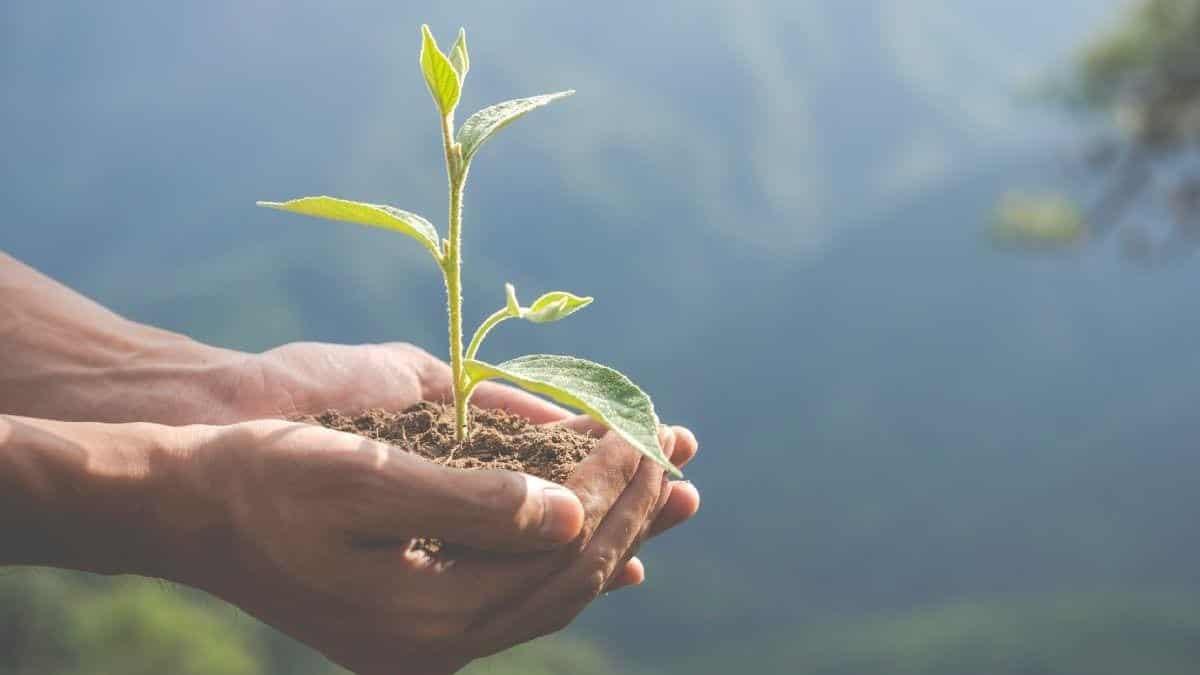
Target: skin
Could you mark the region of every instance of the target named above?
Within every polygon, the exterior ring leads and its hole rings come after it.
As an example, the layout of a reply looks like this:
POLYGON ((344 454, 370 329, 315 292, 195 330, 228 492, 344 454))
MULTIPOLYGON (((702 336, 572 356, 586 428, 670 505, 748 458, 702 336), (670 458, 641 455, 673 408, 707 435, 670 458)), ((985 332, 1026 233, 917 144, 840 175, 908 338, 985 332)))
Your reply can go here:
MULTIPOLYGON (((700 497, 689 483, 667 481, 662 470, 610 433, 564 487, 512 472, 450 470, 362 437, 277 419, 328 409, 403 408, 419 400, 447 400, 451 394, 448 365, 406 343, 351 346, 295 342, 257 355, 221 349, 124 319, 0 253, 0 509, 0 564, 41 564, 105 573, 155 576, 207 590, 314 647, 339 664, 363 674, 449 674, 477 658, 562 628, 600 593, 643 582, 646 568, 634 555, 643 541, 692 517, 700 497), (436 563, 407 550, 411 538, 437 536, 465 549, 452 563, 436 563)), ((592 422, 518 390, 490 383, 479 388, 472 402, 521 414, 535 422, 599 431, 592 422)), ((662 427, 661 441, 679 467, 696 454, 696 438, 683 427, 662 427)))

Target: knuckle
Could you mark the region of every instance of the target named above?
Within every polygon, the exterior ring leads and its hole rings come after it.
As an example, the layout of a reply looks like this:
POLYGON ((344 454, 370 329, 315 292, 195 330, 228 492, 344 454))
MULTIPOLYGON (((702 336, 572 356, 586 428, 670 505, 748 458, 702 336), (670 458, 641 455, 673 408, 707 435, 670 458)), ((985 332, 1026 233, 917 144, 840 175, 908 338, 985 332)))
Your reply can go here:
POLYGON ((578 558, 583 555, 592 536, 595 528, 585 525, 584 530, 580 536, 563 547, 563 554, 572 558, 578 558))
POLYGON ((582 579, 578 590, 580 600, 588 602, 600 596, 604 591, 608 584, 615 566, 616 558, 607 554, 597 554, 588 563, 586 567, 587 571, 582 579))
POLYGON ((601 570, 597 570, 590 574, 585 583, 584 590, 585 596, 589 601, 598 598, 604 591, 607 586, 610 575, 601 570))

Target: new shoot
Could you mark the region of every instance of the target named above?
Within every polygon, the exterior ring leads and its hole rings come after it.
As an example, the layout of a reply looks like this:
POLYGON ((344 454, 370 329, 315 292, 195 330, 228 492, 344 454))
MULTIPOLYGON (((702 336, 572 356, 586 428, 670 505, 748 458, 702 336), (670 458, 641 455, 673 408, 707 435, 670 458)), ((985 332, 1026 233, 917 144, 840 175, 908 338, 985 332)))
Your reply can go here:
POLYGON ((521 305, 512 284, 505 284, 505 305, 484 320, 464 350, 462 280, 463 193, 471 164, 483 144, 501 129, 533 110, 575 93, 571 90, 506 101, 485 108, 469 116, 456 131, 454 116, 471 63, 463 28, 448 52, 442 52, 428 26, 422 26, 419 65, 438 112, 448 186, 447 236, 443 239, 430 221, 419 215, 387 205, 351 201, 327 196, 304 197, 283 202, 257 202, 260 206, 391 230, 411 237, 426 249, 443 276, 447 294, 449 357, 452 373, 456 436, 460 443, 470 434, 468 405, 472 392, 483 381, 499 378, 583 412, 606 426, 677 477, 680 473, 667 459, 658 442, 658 419, 650 398, 626 376, 606 366, 571 356, 537 354, 520 357, 494 365, 478 359, 478 353, 486 337, 495 326, 508 319, 521 319, 537 323, 557 322, 591 303, 593 299, 561 291, 546 293, 527 306, 521 305))

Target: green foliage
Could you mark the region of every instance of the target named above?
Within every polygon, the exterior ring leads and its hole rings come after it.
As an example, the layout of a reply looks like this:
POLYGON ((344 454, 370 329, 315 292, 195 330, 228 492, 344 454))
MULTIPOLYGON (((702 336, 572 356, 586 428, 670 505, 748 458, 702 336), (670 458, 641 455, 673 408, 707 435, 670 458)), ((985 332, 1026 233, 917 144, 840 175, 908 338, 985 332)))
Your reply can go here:
POLYGON ((458 75, 460 86, 465 79, 470 67, 470 61, 466 42, 465 29, 461 28, 449 55, 449 59, 456 72, 458 75))
POLYGON ((594 298, 577 296, 568 292, 558 291, 549 292, 540 297, 529 307, 522 307, 517 298, 514 286, 506 283, 506 306, 492 314, 478 327, 467 349, 465 358, 474 360, 483 341, 492 328, 505 320, 513 318, 524 319, 534 323, 548 323, 558 321, 591 304, 594 298))
POLYGON ((1195 76, 1196 63, 1200 63, 1200 0, 1143 0, 1132 7, 1126 19, 1091 43, 1082 54, 1072 98, 1081 105, 1114 113, 1119 123, 1143 143, 1168 147, 1200 136, 1200 79, 1195 76))
POLYGON ((505 379, 525 389, 547 396, 561 404, 577 408, 607 426, 644 454, 668 468, 673 475, 682 475, 670 463, 659 445, 657 433, 658 419, 649 397, 624 375, 608 367, 575 357, 539 354, 521 357, 496 365, 492 365, 473 360, 467 361, 467 374, 472 385, 491 378, 505 379))
POLYGON ((511 285, 506 286, 506 306, 483 321, 464 353, 462 335, 461 248, 462 198, 470 162, 480 147, 498 131, 533 110, 575 93, 571 90, 502 102, 476 112, 465 121, 455 139, 453 114, 461 96, 462 85, 470 66, 465 33, 462 28, 448 55, 441 51, 427 24, 422 26, 419 62, 425 82, 441 114, 441 127, 449 191, 449 235, 440 246, 436 228, 421 216, 388 206, 361 203, 328 197, 306 197, 285 202, 257 202, 261 206, 399 231, 417 240, 430 251, 443 274, 448 298, 450 362, 453 380, 457 438, 461 441, 468 431, 467 407, 470 393, 481 380, 496 377, 507 379, 522 387, 579 408, 606 425, 673 474, 679 475, 658 445, 658 421, 649 398, 625 376, 609 368, 580 359, 536 354, 493 366, 474 359, 490 328, 511 317, 539 323, 558 321, 586 306, 593 299, 559 291, 543 294, 528 308, 521 307, 511 285))
POLYGON ((462 155, 465 161, 469 162, 481 146, 497 132, 534 109, 544 106, 554 101, 573 95, 574 89, 554 93, 506 101, 485 108, 473 114, 464 122, 457 135, 457 141, 462 147, 462 155))
MULTIPOLYGON (((557 321, 592 303, 593 298, 576 296, 568 292, 554 291, 545 294, 540 297, 528 308, 519 308, 518 313, 520 318, 536 323, 547 323, 557 321)), ((507 288, 512 288, 511 284, 507 284, 507 288)), ((515 301, 515 293, 511 296, 515 301)))
POLYGON ((418 215, 389 206, 363 203, 324 196, 298 198, 283 203, 262 201, 256 203, 260 206, 332 220, 348 222, 400 232, 409 236, 421 243, 433 256, 436 262, 441 263, 437 230, 429 221, 418 215))
MULTIPOLYGON (((419 63, 428 88, 442 115, 448 116, 452 114, 460 99, 462 79, 465 75, 465 68, 461 73, 438 47, 436 41, 427 25, 421 27, 422 37, 422 45, 419 57, 419 63)), ((460 33, 463 39, 463 49, 462 54, 465 58, 465 34, 460 33)))
POLYGON ((462 671, 463 675, 614 675, 619 672, 608 659, 594 646, 579 640, 554 638, 534 641, 480 661, 462 671))
MULTIPOLYGON (((15 569, 0 573, 0 675, 301 675, 349 675, 316 652, 202 593, 152 580, 131 577, 105 578, 73 572, 43 569, 15 569)), ((578 675, 615 675, 619 672, 595 646, 577 639, 556 638, 541 640, 484 660, 463 672, 484 675, 549 675, 568 672, 578 675)))
POLYGON ((251 640, 242 627, 250 621, 232 610, 225 610, 226 616, 184 601, 179 590, 171 587, 127 579, 115 585, 112 592, 94 595, 72 612, 73 641, 78 647, 83 658, 74 673, 78 675, 108 675, 114 672, 129 675, 208 675, 215 672, 230 675, 257 675, 261 673, 251 640))
POLYGON ((107 581, 72 573, 28 570, 6 576, 0 582, 0 670, 0 675, 20 675, 51 672, 61 675, 159 675, 166 672, 175 675, 257 675, 264 673, 252 630, 253 621, 231 609, 206 600, 196 593, 155 582, 130 578, 107 581))
POLYGON ((1200 661, 1200 607, 1194 597, 1151 594, 1062 594, 1015 599, 991 598, 823 624, 794 626, 779 634, 699 656, 682 664, 675 672, 700 674, 733 672, 751 663, 758 672, 783 672, 808 675, 843 673, 858 675, 959 675, 982 672, 991 675, 1026 675, 1032 673, 1085 673, 1089 675, 1127 675, 1138 672, 1159 675, 1191 675, 1200 661))
POLYGON ((1038 250, 1058 250, 1075 247, 1087 239, 1087 230, 1081 210, 1074 202, 1059 194, 1046 194, 1036 195, 1020 193, 1010 193, 1003 198, 996 208, 990 232, 991 237, 997 245, 1038 250))

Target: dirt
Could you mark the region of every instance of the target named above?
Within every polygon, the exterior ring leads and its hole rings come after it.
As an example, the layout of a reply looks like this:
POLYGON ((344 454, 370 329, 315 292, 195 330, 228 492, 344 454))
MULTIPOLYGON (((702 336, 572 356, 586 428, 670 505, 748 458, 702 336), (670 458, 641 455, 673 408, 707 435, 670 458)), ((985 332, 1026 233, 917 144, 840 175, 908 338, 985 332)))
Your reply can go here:
MULTIPOLYGON (((364 436, 419 455, 434 462, 455 468, 474 469, 494 468, 523 472, 557 483, 564 483, 579 462, 590 453, 597 443, 596 437, 559 427, 538 426, 519 416, 500 410, 470 409, 470 437, 462 445, 455 441, 453 407, 438 403, 420 402, 401 412, 373 409, 354 414, 330 411, 297 420, 364 436)), ((432 555, 447 554, 439 540, 422 539, 414 542, 414 548, 432 555)))

